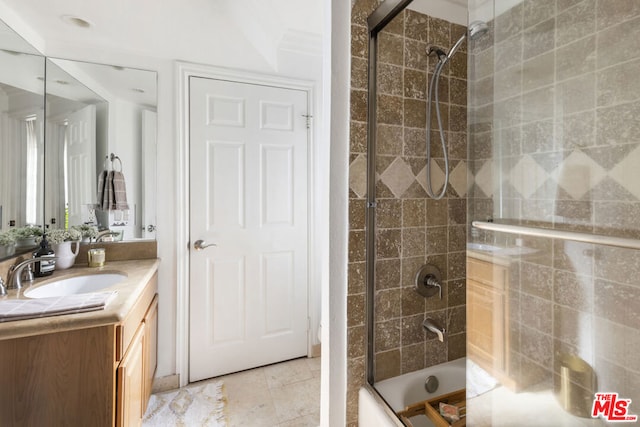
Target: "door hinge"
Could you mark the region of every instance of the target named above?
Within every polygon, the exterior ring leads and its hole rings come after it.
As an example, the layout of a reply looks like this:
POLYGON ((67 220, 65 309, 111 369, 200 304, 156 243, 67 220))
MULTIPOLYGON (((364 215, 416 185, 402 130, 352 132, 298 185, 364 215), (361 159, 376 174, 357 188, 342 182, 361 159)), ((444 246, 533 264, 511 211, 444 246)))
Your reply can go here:
POLYGON ((310 129, 311 125, 311 118, 312 120, 313 116, 308 114, 303 114, 302 117, 305 117, 306 121, 306 125, 307 129, 310 129))

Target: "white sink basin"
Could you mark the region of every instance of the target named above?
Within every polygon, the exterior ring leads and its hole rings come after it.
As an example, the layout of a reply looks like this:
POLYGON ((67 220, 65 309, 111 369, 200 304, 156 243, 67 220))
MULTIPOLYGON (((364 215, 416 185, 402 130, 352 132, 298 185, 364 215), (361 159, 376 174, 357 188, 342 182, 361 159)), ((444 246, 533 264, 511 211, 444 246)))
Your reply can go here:
POLYGON ((116 273, 107 273, 103 274, 90 274, 60 279, 46 284, 29 289, 24 292, 24 296, 31 298, 39 298, 63 296, 94 292, 105 289, 123 281, 128 277, 124 274, 116 273))

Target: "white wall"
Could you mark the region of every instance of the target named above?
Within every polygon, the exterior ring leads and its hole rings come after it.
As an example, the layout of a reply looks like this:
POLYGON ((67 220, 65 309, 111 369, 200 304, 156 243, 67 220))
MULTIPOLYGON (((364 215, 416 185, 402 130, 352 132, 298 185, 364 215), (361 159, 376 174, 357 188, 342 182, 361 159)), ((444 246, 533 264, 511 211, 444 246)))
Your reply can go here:
POLYGON ((330 29, 331 61, 330 75, 331 97, 330 137, 331 141, 330 166, 330 257, 329 262, 330 284, 323 296, 323 317, 328 325, 324 329, 323 342, 330 344, 328 351, 323 346, 322 371, 328 381, 322 383, 322 400, 321 414, 324 426, 336 426, 345 425, 346 415, 347 366, 346 360, 347 348, 347 305, 348 195, 349 133, 350 106, 349 101, 350 86, 351 4, 343 0, 332 0, 330 29))

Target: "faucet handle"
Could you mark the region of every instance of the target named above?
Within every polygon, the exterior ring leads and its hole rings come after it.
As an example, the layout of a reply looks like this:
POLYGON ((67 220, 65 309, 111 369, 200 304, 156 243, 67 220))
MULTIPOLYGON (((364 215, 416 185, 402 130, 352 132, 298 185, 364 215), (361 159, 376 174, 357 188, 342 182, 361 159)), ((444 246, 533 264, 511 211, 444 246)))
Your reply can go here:
POLYGON ((34 280, 34 275, 33 271, 31 267, 32 264, 27 264, 23 269, 21 275, 21 281, 24 282, 33 282, 34 280))
POLYGON ((3 279, 0 276, 0 296, 3 296, 7 294, 6 287, 3 279))
POLYGON ((438 294, 440 299, 442 299, 442 283, 440 270, 434 264, 426 264, 421 266, 416 274, 415 281, 415 288, 418 293, 424 297, 427 298, 438 294))

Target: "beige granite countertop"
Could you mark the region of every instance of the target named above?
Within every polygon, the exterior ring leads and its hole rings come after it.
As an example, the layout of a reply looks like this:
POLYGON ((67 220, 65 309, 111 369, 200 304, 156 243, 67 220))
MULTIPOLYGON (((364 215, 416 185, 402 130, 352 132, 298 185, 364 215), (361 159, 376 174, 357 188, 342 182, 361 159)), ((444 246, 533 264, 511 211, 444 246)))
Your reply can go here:
POLYGON ((76 267, 67 270, 55 271, 52 276, 45 278, 37 278, 31 285, 25 285, 19 290, 9 290, 7 295, 0 297, 0 305, 5 299, 26 298, 22 293, 27 290, 61 278, 89 274, 112 273, 120 273, 128 276, 124 281, 108 288, 103 291, 114 290, 118 292, 115 298, 109 303, 105 309, 95 311, 6 322, 0 323, 0 340, 21 337, 108 325, 122 322, 144 290, 145 286, 157 270, 159 263, 159 259, 143 259, 145 260, 113 261, 100 268, 76 267))

